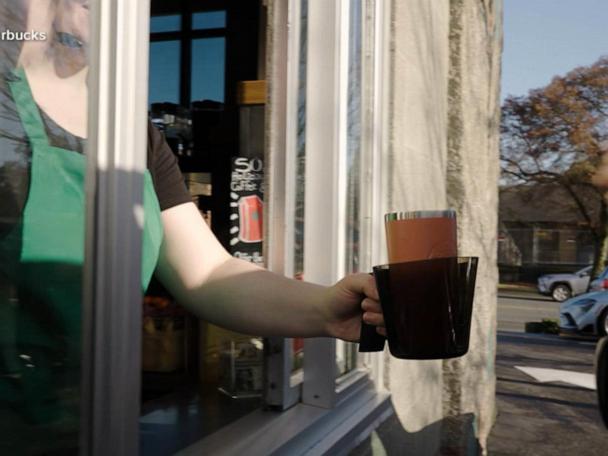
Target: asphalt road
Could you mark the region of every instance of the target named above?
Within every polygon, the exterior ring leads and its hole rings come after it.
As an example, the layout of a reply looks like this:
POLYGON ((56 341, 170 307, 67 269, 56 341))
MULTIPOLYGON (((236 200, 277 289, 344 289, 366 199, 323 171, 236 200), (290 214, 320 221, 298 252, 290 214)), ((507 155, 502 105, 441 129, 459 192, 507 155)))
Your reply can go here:
POLYGON ((499 291, 497 315, 499 331, 508 331, 525 332, 525 322, 540 322, 543 318, 558 319, 559 315, 559 308, 560 304, 547 297, 534 292, 509 290, 507 291, 499 291))
POLYGON ((500 291, 498 305, 498 338, 496 363, 497 385, 497 420, 488 441, 488 454, 497 456, 516 455, 552 456, 564 454, 595 455, 608 455, 608 431, 603 427, 597 407, 596 393, 592 388, 594 383, 593 368, 595 341, 567 339, 552 335, 529 334, 523 333, 526 321, 539 321, 543 318, 557 318, 559 305, 537 294, 512 291, 500 291), (536 371, 549 376, 551 381, 540 381, 536 371))

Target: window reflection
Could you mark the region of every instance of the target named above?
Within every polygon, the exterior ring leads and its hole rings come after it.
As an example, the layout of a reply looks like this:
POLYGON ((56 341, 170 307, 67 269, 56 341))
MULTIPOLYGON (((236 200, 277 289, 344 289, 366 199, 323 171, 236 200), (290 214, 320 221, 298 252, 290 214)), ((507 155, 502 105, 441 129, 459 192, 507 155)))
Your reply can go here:
POLYGON ((155 16, 151 17, 150 24, 150 33, 172 32, 181 30, 181 15, 164 15, 160 16, 155 16))
POLYGON ((352 0, 351 5, 350 30, 348 79, 347 126, 347 199, 346 216, 347 220, 346 229, 346 263, 345 267, 347 272, 357 272, 359 268, 359 254, 360 246, 359 239, 360 211, 361 199, 360 195, 361 169, 361 120, 362 116, 361 109, 361 34, 361 0, 352 0))
POLYGON ((84 256, 84 212, 85 140, 87 133, 87 86, 89 35, 87 2, 71 0, 43 1, 13 1, 0 3, 0 30, 7 33, 0 42, 1 63, 0 78, 0 454, 69 455, 78 453, 80 386, 82 265, 84 256))
POLYGON ((192 16, 192 29, 195 30, 207 29, 224 28, 226 27, 226 11, 211 11, 207 12, 194 13, 192 16))
MULTIPOLYGON (((307 61, 306 57, 307 45, 308 0, 302 0, 300 4, 300 23, 298 77, 297 124, 296 153, 296 178, 295 212, 293 269, 295 278, 304 281, 304 228, 305 186, 306 144, 306 81, 307 61)), ((301 338, 292 340, 292 373, 302 368, 304 355, 304 342, 301 338)))
POLYGON ((224 102, 224 80, 225 58, 225 38, 205 38, 193 40, 192 45, 192 58, 191 101, 197 101, 208 100, 224 102))
POLYGON ((150 43, 150 50, 149 104, 167 102, 174 103, 178 103, 180 95, 180 45, 179 41, 162 41, 150 43))
MULTIPOLYGON (((361 60, 362 40, 362 0, 350 0, 349 39, 348 89, 347 110, 347 181, 345 267, 345 272, 350 273, 359 272, 360 249, 361 201, 361 124, 362 114, 361 110, 362 76, 361 60)), ((357 344, 338 342, 336 350, 337 371, 339 376, 357 367, 357 344)))

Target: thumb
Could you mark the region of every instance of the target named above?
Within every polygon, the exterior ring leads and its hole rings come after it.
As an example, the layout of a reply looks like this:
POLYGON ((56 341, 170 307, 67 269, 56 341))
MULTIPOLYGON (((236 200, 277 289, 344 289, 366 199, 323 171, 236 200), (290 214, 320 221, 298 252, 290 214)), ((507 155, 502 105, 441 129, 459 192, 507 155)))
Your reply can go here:
POLYGON ((379 297, 374 277, 370 274, 362 273, 357 273, 351 275, 347 277, 346 284, 348 289, 356 293, 365 295, 367 297, 375 300, 379 300, 379 297))

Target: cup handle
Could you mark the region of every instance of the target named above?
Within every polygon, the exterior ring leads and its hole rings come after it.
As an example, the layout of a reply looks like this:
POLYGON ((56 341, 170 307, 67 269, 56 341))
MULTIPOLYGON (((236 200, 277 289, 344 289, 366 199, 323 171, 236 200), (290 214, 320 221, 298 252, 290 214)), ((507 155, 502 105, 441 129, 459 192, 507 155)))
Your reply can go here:
POLYGON ((359 352, 374 352, 383 351, 385 346, 386 338, 383 336, 377 333, 375 326, 367 324, 362 321, 360 334, 359 347, 359 352))
POLYGON ((359 352, 374 352, 383 351, 385 346, 386 338, 383 336, 377 333, 375 326, 366 323, 361 320, 361 326, 359 344, 359 352))

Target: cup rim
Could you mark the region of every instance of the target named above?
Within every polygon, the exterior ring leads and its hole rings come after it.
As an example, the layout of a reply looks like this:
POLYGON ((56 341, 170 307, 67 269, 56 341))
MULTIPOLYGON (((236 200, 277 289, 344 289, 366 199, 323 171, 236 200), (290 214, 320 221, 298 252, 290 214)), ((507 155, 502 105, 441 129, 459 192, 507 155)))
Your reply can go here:
POLYGON ((456 210, 452 209, 446 209, 444 210, 429 210, 407 211, 397 211, 386 213, 384 217, 385 222, 401 220, 407 220, 425 218, 457 218, 456 210))
POLYGON ((479 257, 475 256, 456 256, 452 257, 444 257, 432 258, 421 260, 408 261, 404 262, 388 263, 372 266, 374 271, 379 270, 384 270, 388 269, 392 266, 394 266, 402 264, 406 264, 410 265, 418 263, 419 264, 431 262, 437 262, 449 260, 454 259, 461 263, 474 262, 478 262, 479 257))

